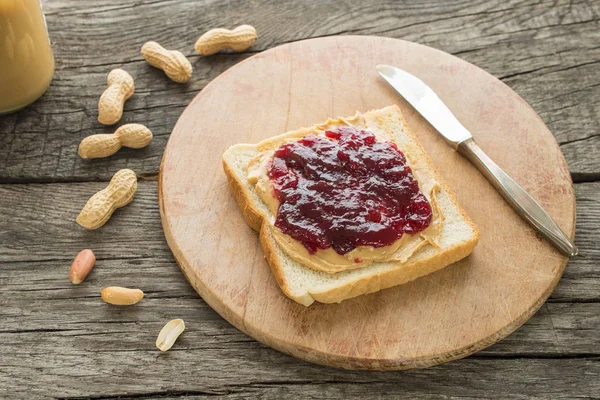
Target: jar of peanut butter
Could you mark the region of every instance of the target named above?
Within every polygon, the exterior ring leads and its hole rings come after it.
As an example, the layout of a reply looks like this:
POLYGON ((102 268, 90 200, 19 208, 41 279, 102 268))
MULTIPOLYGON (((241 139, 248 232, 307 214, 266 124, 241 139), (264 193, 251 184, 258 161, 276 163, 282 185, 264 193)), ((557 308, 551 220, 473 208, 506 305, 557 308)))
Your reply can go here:
POLYGON ((54 58, 50 44, 40 0, 0 0, 0 114, 16 111, 30 104, 40 97, 48 88, 54 72, 54 58))

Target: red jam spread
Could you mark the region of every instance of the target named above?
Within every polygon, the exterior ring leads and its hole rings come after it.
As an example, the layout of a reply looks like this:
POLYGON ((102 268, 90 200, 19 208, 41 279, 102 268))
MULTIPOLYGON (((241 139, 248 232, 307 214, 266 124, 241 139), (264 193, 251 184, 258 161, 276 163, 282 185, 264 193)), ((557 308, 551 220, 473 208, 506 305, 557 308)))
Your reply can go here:
POLYGON ((360 246, 384 247, 391 245, 405 233, 413 235, 427 228, 431 222, 432 212, 429 202, 420 190, 404 155, 393 142, 378 142, 373 133, 351 127, 341 127, 334 131, 325 131, 325 137, 309 134, 300 140, 283 145, 274 153, 274 157, 268 168, 268 177, 272 182, 275 196, 280 203, 275 224, 282 232, 301 242, 312 255, 319 249, 333 248, 338 254, 345 254, 360 246))

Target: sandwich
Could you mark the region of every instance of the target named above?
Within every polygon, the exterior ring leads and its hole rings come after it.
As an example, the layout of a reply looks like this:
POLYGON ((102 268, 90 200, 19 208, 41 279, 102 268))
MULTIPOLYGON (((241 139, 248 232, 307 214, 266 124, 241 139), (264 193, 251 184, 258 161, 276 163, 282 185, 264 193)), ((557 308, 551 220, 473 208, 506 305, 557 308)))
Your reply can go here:
POLYGON ((429 158, 409 128, 396 105, 350 117, 330 119, 324 123, 275 136, 254 144, 236 144, 223 153, 223 166, 231 189, 248 225, 259 233, 260 242, 273 275, 285 295, 304 306, 310 306, 313 302, 334 303, 408 282, 441 269, 469 255, 478 242, 479 232, 433 166, 429 158))

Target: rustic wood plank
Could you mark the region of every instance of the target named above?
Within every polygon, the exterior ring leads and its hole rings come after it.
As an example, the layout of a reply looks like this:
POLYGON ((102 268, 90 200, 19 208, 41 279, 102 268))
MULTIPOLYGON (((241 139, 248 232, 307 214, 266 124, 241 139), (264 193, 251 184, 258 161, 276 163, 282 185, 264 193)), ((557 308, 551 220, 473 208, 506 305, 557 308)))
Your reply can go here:
POLYGON ((99 320, 94 330, 88 331, 79 324, 65 321, 61 330, 43 330, 18 333, 4 333, 0 349, 5 354, 16 354, 11 357, 4 357, 0 368, 0 386, 6 395, 21 393, 23 388, 30 388, 32 395, 60 397, 104 396, 109 397, 151 397, 173 393, 173 398, 184 393, 240 396, 253 394, 275 399, 284 393, 300 395, 303 388, 326 397, 341 394, 354 398, 384 393, 390 396, 404 395, 413 398, 426 398, 434 394, 462 398, 505 398, 510 395, 550 398, 571 398, 597 395, 599 381, 592 378, 600 372, 599 355, 580 355, 557 359, 529 358, 522 355, 506 359, 493 356, 474 357, 429 369, 400 373, 372 373, 338 370, 312 365, 281 354, 256 342, 236 339, 236 335, 216 332, 210 326, 227 324, 216 316, 214 320, 200 320, 193 315, 201 315, 202 308, 189 309, 188 305, 173 301, 168 302, 146 299, 135 311, 117 312, 91 299, 71 304, 71 308, 94 308, 88 316, 99 320), (156 334, 165 320, 157 319, 142 323, 140 317, 151 312, 150 307, 159 310, 160 317, 182 316, 186 319, 188 328, 173 349, 167 353, 161 353, 153 347, 156 334))
POLYGON ((177 397, 220 395, 230 398, 280 398, 284 397, 299 398, 406 398, 425 399, 429 398, 494 399, 518 398, 553 399, 596 398, 599 389, 598 380, 593 378, 600 372, 600 363, 595 358, 551 360, 541 359, 488 360, 472 359, 428 369, 394 374, 341 371, 307 364, 274 352, 243 344, 244 350, 204 346, 200 352, 172 351, 167 354, 158 354, 154 351, 88 352, 88 357, 74 357, 68 354, 57 354, 52 360, 38 353, 24 353, 20 362, 11 364, 9 373, 0 375, 3 393, 16 395, 33 380, 37 383, 30 396, 65 398, 152 398, 167 396, 177 397), (248 356, 253 357, 255 361, 247 360, 248 356), (38 365, 36 372, 31 365, 38 365))
POLYGON ((472 359, 428 369, 394 374, 341 371, 307 364, 258 346, 245 344, 233 349, 200 345, 200 352, 172 351, 166 354, 158 354, 154 351, 88 352, 85 358, 64 354, 56 354, 53 360, 33 349, 11 364, 8 373, 0 375, 3 391, 8 394, 21 393, 22 387, 35 379, 36 387, 31 391, 40 397, 79 398, 90 396, 105 398, 152 398, 170 395, 174 398, 189 395, 222 395, 234 398, 257 396, 261 398, 280 398, 284 395, 305 398, 303 392, 308 390, 309 398, 395 398, 401 396, 412 398, 513 398, 594 398, 599 388, 597 380, 592 378, 600 372, 600 363, 593 358, 553 360, 527 359, 500 360, 496 359, 472 359))
POLYGON ((72 220, 88 195, 105 186, 99 183, 0 185, 0 217, 5 222, 0 235, 0 319, 4 322, 1 331, 0 392, 10 396, 27 386, 40 396, 100 396, 171 397, 222 395, 232 398, 255 396, 278 398, 285 394, 297 396, 367 398, 374 393, 386 393, 392 396, 410 393, 412 398, 433 398, 451 393, 458 398, 505 398, 509 396, 567 398, 592 395, 598 391, 597 380, 588 378, 599 373, 599 314, 596 232, 600 220, 599 183, 576 184, 578 207, 578 229, 577 240, 583 255, 571 261, 553 297, 526 325, 504 340, 471 358, 431 369, 400 374, 368 374, 327 369, 298 361, 261 345, 232 327, 198 298, 176 266, 163 239, 156 202, 156 182, 140 182, 140 190, 132 204, 116 213, 113 219, 102 229, 92 232, 79 230, 72 220), (148 297, 136 308, 116 309, 99 302, 98 291, 107 284, 141 286, 148 297), (97 267, 83 285, 74 288, 67 280, 68 267, 72 257, 81 247, 92 247, 98 255, 97 267), (156 333, 166 320, 182 316, 188 323, 188 329, 172 353, 160 354, 153 348, 156 333), (37 383, 35 390, 28 384, 33 380, 37 383))
POLYGON ((415 4, 399 4, 391 0, 364 2, 353 0, 341 4, 332 1, 314 2, 219 2, 180 0, 166 2, 108 1, 82 8, 76 0, 53 0, 47 4, 48 22, 58 62, 56 77, 48 93, 35 105, 14 115, 0 117, 0 182, 42 182, 107 180, 116 169, 127 166, 144 175, 156 174, 168 135, 182 110, 195 94, 219 73, 248 56, 227 54, 204 58, 194 55, 192 44, 198 35, 209 28, 249 23, 257 27, 261 38, 250 51, 257 52, 289 41, 339 34, 364 34, 397 37, 429 45, 462 57, 502 79, 532 104, 560 142, 574 177, 578 181, 600 180, 600 161, 594 155, 600 151, 600 138, 595 129, 600 121, 600 68, 600 7, 598 1, 496 1, 430 2, 415 4), (146 123, 157 136, 150 147, 141 151, 125 150, 106 160, 84 161, 75 156, 78 142, 88 134, 111 131, 96 122, 96 104, 109 69, 123 66, 135 76, 138 91, 127 104, 123 122, 146 123), (158 40, 168 47, 182 50, 193 62, 196 73, 188 85, 178 85, 167 80, 162 73, 146 65, 139 55, 139 48, 146 39, 158 40))
POLYGON ((543 398, 560 391, 556 398, 590 394, 597 390, 597 381, 586 377, 597 372, 600 342, 596 332, 600 326, 598 294, 597 255, 594 251, 594 233, 600 217, 600 210, 596 197, 600 183, 576 184, 580 212, 578 242, 585 256, 572 260, 553 298, 526 325, 504 340, 468 359, 429 370, 394 375, 345 372, 313 366, 280 354, 254 341, 225 322, 195 294, 175 264, 163 239, 156 204, 156 182, 140 182, 140 190, 133 203, 118 212, 104 228, 94 232, 78 231, 70 220, 80 208, 72 198, 80 198, 102 187, 102 183, 23 185, 0 185, 0 210, 18 210, 2 214, 6 222, 0 242, 0 319, 4 322, 0 333, 5 338, 0 345, 0 386, 10 394, 34 378, 41 396, 125 395, 146 396, 212 393, 238 397, 257 395, 276 398, 283 393, 299 394, 306 390, 325 397, 335 393, 358 398, 383 389, 391 395, 399 393, 389 389, 388 384, 414 391, 415 398, 449 390, 459 381, 470 381, 467 392, 456 392, 456 397, 505 398, 513 388, 540 382, 535 392, 518 392, 543 398), (113 284, 142 287, 148 296, 135 308, 116 309, 101 302, 98 294, 102 287, 113 284), (172 353, 162 355, 153 349, 155 337, 163 322, 180 316, 187 321, 188 329, 172 353), (75 287, 68 282, 68 269, 72 256, 83 247, 92 247, 98 255, 97 266, 83 285, 75 287), (428 382, 435 381, 427 390, 414 381, 428 382), (182 374, 178 371, 200 371, 198 375, 182 374), (572 271, 578 271, 572 282, 567 281, 572 271), (364 382, 360 389, 351 383, 364 382))
POLYGON ((313 396, 332 396, 340 393, 356 399, 383 390, 390 395, 399 395, 398 386, 413 394, 413 398, 461 389, 452 394, 457 397, 500 398, 515 394, 546 397, 557 391, 556 398, 592 395, 598 388, 597 380, 588 378, 599 372, 600 340, 596 333, 600 323, 600 303, 548 303, 524 326, 508 338, 468 359, 430 369, 398 374, 349 372, 315 366, 281 354, 253 340, 235 329, 208 307, 189 286, 172 260, 160 261, 149 259, 101 260, 84 284, 74 287, 67 280, 68 262, 3 263, 0 272, 0 318, 3 322, 1 333, 0 387, 8 396, 26 387, 41 396, 146 396, 196 394, 223 394, 233 398, 260 394, 268 398, 276 398, 283 393, 300 395, 302 390, 315 391, 313 396), (98 292, 105 284, 122 284, 142 287, 148 296, 135 307, 118 308, 101 303, 98 292), (154 347, 155 336, 166 321, 177 317, 186 320, 187 330, 170 353, 161 354, 154 347), (535 387, 535 391, 523 390, 528 385, 535 387), (354 387, 358 381, 362 384, 360 389, 354 387), (35 388, 28 385, 32 381, 36 382, 35 388))
MULTIPOLYGON (((116 260, 120 262, 134 262, 145 265, 149 263, 156 268, 162 265, 174 265, 162 231, 157 201, 157 184, 153 181, 141 181, 134 201, 127 207, 117 211, 105 226, 95 231, 88 231, 75 224, 75 218, 88 197, 105 186, 103 182, 55 184, 0 185, 0 219, 3 223, 0 233, 0 262, 4 266, 11 262, 23 265, 44 262, 49 266, 69 265, 75 255, 83 248, 92 248, 99 260, 116 260)), ((559 302, 578 301, 600 301, 600 271, 597 266, 600 259, 600 250, 597 245, 597 231, 600 224, 600 183, 583 183, 575 185, 577 204, 576 242, 580 249, 580 255, 570 261, 560 282, 550 300, 559 302)), ((119 276, 126 279, 128 271, 123 271, 119 276)), ((187 288, 187 283, 180 279, 181 284, 187 288)), ((165 277, 159 274, 159 280, 165 277)))
MULTIPOLYGON (((84 356, 86 351, 113 352, 152 350, 155 336, 167 320, 183 317, 189 330, 203 336, 177 346, 178 350, 198 351, 197 341, 201 340, 205 346, 235 346, 238 342, 255 342, 221 318, 194 292, 173 261, 158 262, 151 259, 100 260, 85 284, 74 286, 68 280, 68 262, 5 263, 0 271, 2 305, 0 313, 3 323, 0 333, 10 344, 3 353, 10 359, 33 346, 43 348, 48 352, 84 356), (120 308, 109 306, 101 302, 99 295, 101 288, 112 285, 141 288, 145 292, 146 298, 136 307, 120 308), (57 333, 46 338, 44 333, 57 333)), ((512 335, 473 357, 559 357, 600 356, 600 337, 596 334, 600 324, 600 302, 557 303, 549 302, 526 324, 512 335)))
MULTIPOLYGON (((379 382, 375 384, 367 384, 361 381, 339 383, 329 382, 291 382, 284 384, 261 383, 249 385, 240 390, 234 386, 233 390, 215 391, 167 391, 121 396, 101 397, 105 399, 146 399, 159 397, 169 399, 176 399, 184 397, 188 399, 205 399, 211 396, 218 396, 228 399, 245 399, 249 398, 272 399, 291 398, 314 399, 395 399, 399 398, 424 399, 516 399, 575 398, 580 395, 584 398, 592 398, 589 393, 596 388, 592 385, 581 388, 570 385, 563 392, 558 383, 554 383, 554 387, 549 390, 532 388, 535 384, 519 380, 517 387, 512 390, 505 388, 511 384, 499 374, 508 372, 509 368, 503 368, 493 377, 499 385, 506 385, 501 391, 487 389, 486 385, 480 389, 472 389, 473 382, 468 382, 469 378, 475 379, 482 378, 475 373, 463 373, 459 382, 472 385, 461 388, 437 385, 430 381, 436 381, 435 377, 424 377, 409 375, 403 382, 379 382)), ((569 379, 576 371, 585 372, 585 364, 581 365, 572 365, 569 372, 563 376, 558 376, 546 373, 543 377, 569 379)), ((88 397, 63 397, 67 399, 88 399, 88 397)), ((544 367, 536 365, 534 371, 540 370, 544 367)), ((512 372, 518 372, 518 367, 512 368, 512 372)), ((478 366, 472 366, 473 372, 478 366)))
POLYGON ((0 216, 5 223, 0 234, 0 319, 4 322, 1 333, 5 339, 0 345, 0 386, 9 394, 35 379, 39 396, 129 395, 152 396, 187 393, 209 393, 240 397, 259 395, 276 398, 283 393, 299 394, 307 391, 324 397, 336 394, 359 398, 383 390, 393 395, 398 386, 414 392, 414 397, 445 393, 458 382, 471 382, 466 391, 456 393, 456 397, 506 397, 511 389, 537 383, 535 392, 520 391, 524 396, 537 394, 542 398, 558 393, 554 398, 589 395, 597 390, 596 381, 587 377, 598 372, 600 309, 595 234, 600 218, 600 207, 597 197, 600 183, 576 184, 578 204, 578 242, 583 254, 570 263, 552 299, 523 327, 506 339, 469 359, 428 370, 395 375, 376 375, 337 371, 314 366, 292 359, 253 341, 218 316, 195 294, 173 261, 162 234, 156 200, 156 182, 142 182, 134 203, 116 213, 103 229, 91 232, 78 229, 73 220, 88 195, 103 187, 104 183, 0 185, 0 216), (98 294, 102 287, 111 284, 138 286, 146 290, 147 298, 135 308, 115 309, 100 302, 98 294), (188 330, 174 351, 164 356, 153 349, 156 333, 166 320, 182 316, 188 323, 188 330), (73 287, 67 280, 68 268, 72 257, 83 247, 92 247, 98 256, 97 266, 83 286, 73 287), (414 381, 429 382, 435 382, 428 390, 414 381), (202 371, 195 375, 179 371, 202 371), (351 382, 364 382, 360 388, 351 382))

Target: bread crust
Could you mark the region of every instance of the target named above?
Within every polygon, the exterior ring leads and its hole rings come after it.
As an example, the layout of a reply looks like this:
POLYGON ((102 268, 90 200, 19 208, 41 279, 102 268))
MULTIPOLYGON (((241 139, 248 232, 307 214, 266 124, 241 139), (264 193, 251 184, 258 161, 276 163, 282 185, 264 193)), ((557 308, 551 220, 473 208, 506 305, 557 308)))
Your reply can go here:
MULTIPOLYGON (((306 306, 312 304, 315 300, 324 303, 334 303, 363 294, 371 293, 408 282, 441 269, 469 255, 473 250, 479 239, 479 231, 473 222, 458 203, 454 194, 443 180, 433 165, 429 157, 407 124, 399 108, 395 105, 381 109, 370 111, 362 115, 384 120, 395 117, 402 126, 405 134, 409 137, 420 154, 421 161, 425 163, 441 187, 441 191, 447 195, 473 233, 470 239, 447 249, 428 258, 415 261, 410 259, 403 263, 398 263, 398 267, 373 275, 358 278, 343 286, 333 288, 319 292, 307 292, 299 295, 292 292, 284 276, 282 261, 277 254, 278 245, 271 233, 271 229, 275 229, 267 221, 268 217, 253 204, 247 185, 234 172, 224 156, 223 161, 223 167, 232 191, 246 221, 251 228, 259 232, 260 242, 273 275, 284 293, 290 298, 297 302, 306 306)), ((258 152, 279 147, 284 139, 302 137, 312 132, 316 129, 323 129, 335 120, 330 120, 323 124, 318 124, 308 128, 303 128, 264 140, 254 146, 258 152)), ((351 122, 356 116, 343 119, 351 122)))
POLYGON ((248 225, 255 231, 259 232, 265 218, 253 205, 251 201, 249 201, 249 197, 246 191, 245 185, 238 179, 227 162, 223 158, 223 168, 226 175, 228 182, 244 218, 248 225))

